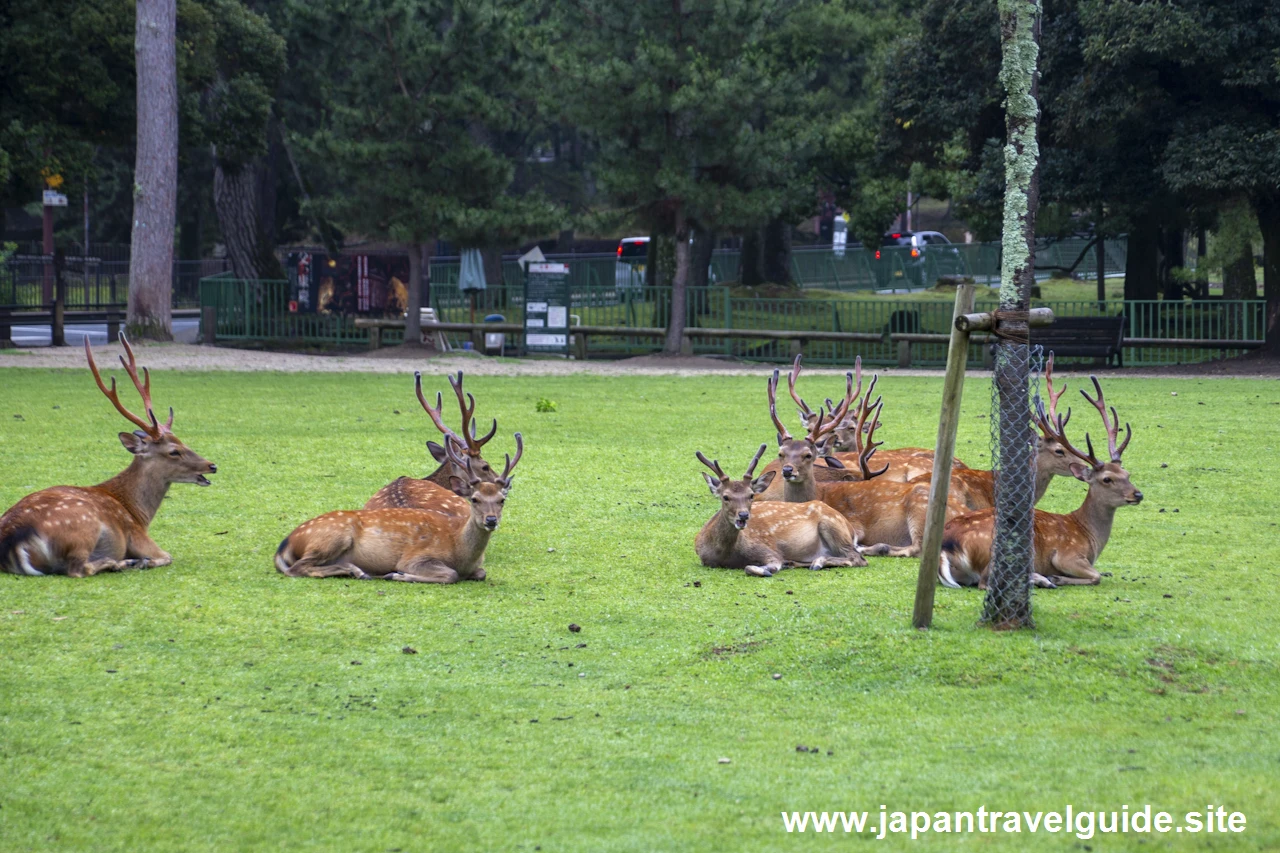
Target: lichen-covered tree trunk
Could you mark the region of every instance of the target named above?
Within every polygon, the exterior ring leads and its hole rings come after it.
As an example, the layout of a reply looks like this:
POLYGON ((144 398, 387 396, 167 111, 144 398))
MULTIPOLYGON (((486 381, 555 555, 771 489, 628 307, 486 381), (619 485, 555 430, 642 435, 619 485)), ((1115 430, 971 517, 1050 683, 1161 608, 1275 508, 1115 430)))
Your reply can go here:
POLYGON ((130 334, 137 338, 172 340, 171 300, 176 212, 178 148, 178 103, 176 57, 176 0, 137 0, 135 30, 137 127, 127 324, 130 334))
MULTIPOLYGON (((1030 423, 1028 327, 1025 314, 1001 317, 993 380, 998 394, 999 422, 995 538, 982 619, 1000 630, 1031 626, 1030 579, 1032 560, 1034 505, 1034 434, 1030 423)), ((1038 188, 1036 179, 1039 165, 1037 136, 1038 104, 1039 0, 998 0, 1003 58, 1000 75, 1006 94, 1005 192, 1000 312, 1026 312, 1034 279, 1034 238, 1038 188)))

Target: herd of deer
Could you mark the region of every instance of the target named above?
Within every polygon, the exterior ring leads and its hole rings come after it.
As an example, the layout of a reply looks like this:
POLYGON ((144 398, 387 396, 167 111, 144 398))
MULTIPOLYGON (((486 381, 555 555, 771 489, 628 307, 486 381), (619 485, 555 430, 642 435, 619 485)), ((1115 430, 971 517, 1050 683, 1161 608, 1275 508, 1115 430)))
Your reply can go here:
MULTIPOLYGON (((920 553, 934 454, 918 447, 884 451, 875 439, 884 398, 873 398, 877 376, 863 389, 860 359, 847 378, 844 398, 814 412, 795 391, 801 363, 797 356, 787 381, 804 426, 804 438, 792 437, 777 415, 778 370, 768 381, 768 402, 779 445, 778 459, 753 476, 767 445, 760 446, 741 480, 733 480, 699 451, 696 457, 714 473, 705 479, 722 506, 695 537, 696 552, 706 566, 737 568, 765 578, 786 566, 866 566, 866 556, 914 556, 920 553)), ((499 522, 524 447, 520 432, 500 475, 482 458, 482 449, 497 433, 496 419, 487 435, 477 436, 474 395, 464 392, 462 371, 449 378, 463 417, 459 434, 445 425, 442 394, 431 407, 415 374, 416 396, 444 440, 426 444, 439 467, 424 479, 401 477, 381 489, 359 510, 329 512, 300 524, 279 545, 274 561, 279 572, 292 577, 343 577, 431 583, 484 579, 484 551, 499 522)), ((149 537, 149 526, 172 483, 211 484, 205 476, 218 469, 172 434, 173 410, 162 424, 152 408, 149 372, 144 367, 141 380, 133 351, 124 335, 121 362, 142 399, 144 417, 121 404, 114 377, 108 390, 85 340, 86 357, 97 387, 137 429, 118 436, 134 459, 124 471, 96 487, 57 486, 26 496, 0 517, 0 569, 14 574, 84 577, 104 571, 169 565, 172 558, 149 537)), ((1087 434, 1085 454, 1069 443, 1064 431, 1070 415, 1056 412, 1063 391, 1053 392, 1051 356, 1046 371, 1049 410, 1038 400, 1034 420, 1041 433, 1036 460, 1036 500, 1044 494, 1053 476, 1073 476, 1090 486, 1082 507, 1066 516, 1036 511, 1034 583, 1043 586, 1098 583, 1094 564, 1107 541, 1116 508, 1142 500, 1120 462, 1131 433, 1119 444, 1116 410, 1108 410, 1095 377, 1096 398, 1085 397, 1101 414, 1108 438, 1109 462, 1099 461, 1087 434)), ((948 586, 985 586, 994 526, 994 475, 968 468, 957 460, 952 470, 940 578, 948 586)))
MULTIPOLYGON (((787 566, 866 566, 866 556, 919 556, 933 473, 933 452, 918 448, 883 450, 875 439, 884 398, 872 399, 877 380, 873 375, 864 395, 860 359, 846 378, 845 397, 814 412, 795 391, 801 360, 798 355, 788 375, 788 387, 805 429, 803 438, 793 437, 777 415, 778 370, 767 384, 769 411, 777 433, 778 457, 756 477, 753 473, 768 445, 762 443, 740 481, 727 476, 716 461, 695 455, 715 476, 703 474, 722 507, 699 532, 694 546, 704 565, 744 569, 747 574, 767 577, 787 566)), ((1049 409, 1037 398, 1033 419, 1040 432, 1035 458, 1035 501, 1041 500, 1054 476, 1069 476, 1089 484, 1083 506, 1068 515, 1035 511, 1033 584, 1044 587, 1097 583, 1101 574, 1093 567, 1108 539, 1116 508, 1143 500, 1120 461, 1132 431, 1117 445, 1119 423, 1114 407, 1108 411, 1099 382, 1093 378, 1096 397, 1081 393, 1101 414, 1108 440, 1109 462, 1099 460, 1087 435, 1085 453, 1069 442, 1064 432, 1071 413, 1059 414, 1056 406, 1065 389, 1053 391, 1052 354, 1045 371, 1049 409)), ((995 477, 992 471, 970 469, 957 459, 952 467, 939 575, 944 585, 985 587, 995 526, 995 477)))

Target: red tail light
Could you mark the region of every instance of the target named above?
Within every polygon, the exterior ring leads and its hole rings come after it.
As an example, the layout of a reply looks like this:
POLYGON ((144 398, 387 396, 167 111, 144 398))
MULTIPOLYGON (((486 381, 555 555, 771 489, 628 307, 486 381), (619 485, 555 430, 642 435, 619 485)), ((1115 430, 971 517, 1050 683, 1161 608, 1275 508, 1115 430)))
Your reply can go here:
POLYGON ((874 256, 876 260, 880 260, 881 258, 881 251, 877 249, 875 252, 875 256, 874 256))
POLYGON ((618 258, 621 258, 623 252, 623 248, 621 242, 618 246, 617 250, 617 254, 618 258))
POLYGON ((901 233, 895 233, 890 236, 894 239, 898 239, 902 237, 901 233))
POLYGON ((918 248, 912 248, 910 253, 913 258, 919 257, 920 253, 918 248))

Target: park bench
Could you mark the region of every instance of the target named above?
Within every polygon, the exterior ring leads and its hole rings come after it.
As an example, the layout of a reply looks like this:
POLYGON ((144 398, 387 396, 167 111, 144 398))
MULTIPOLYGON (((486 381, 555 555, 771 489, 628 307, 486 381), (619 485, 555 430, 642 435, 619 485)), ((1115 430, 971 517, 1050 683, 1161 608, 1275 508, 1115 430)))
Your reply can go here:
POLYGON ((1052 325, 1036 328, 1031 335, 1031 344, 1042 346, 1046 353, 1051 351, 1060 357, 1092 357, 1110 365, 1112 357, 1116 359, 1117 366, 1123 367, 1124 330, 1126 319, 1123 315, 1096 317, 1056 317, 1052 325))

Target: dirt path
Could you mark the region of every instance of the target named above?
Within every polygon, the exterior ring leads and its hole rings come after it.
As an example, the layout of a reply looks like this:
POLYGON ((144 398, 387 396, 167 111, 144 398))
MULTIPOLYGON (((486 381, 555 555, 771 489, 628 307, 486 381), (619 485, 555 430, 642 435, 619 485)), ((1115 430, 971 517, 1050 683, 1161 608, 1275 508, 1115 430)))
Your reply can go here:
MULTIPOLYGON (((152 369, 246 371, 412 373, 415 369, 438 374, 462 369, 477 375, 522 376, 596 375, 660 375, 691 376, 721 373, 766 376, 774 366, 698 356, 680 357, 642 356, 624 360, 581 362, 554 358, 502 359, 456 353, 438 354, 430 350, 392 347, 368 353, 314 355, 181 344, 136 345, 140 361, 152 369)), ((1155 378, 1203 377, 1212 378, 1280 378, 1280 360, 1251 356, 1226 362, 1105 372, 1110 375, 1155 378)), ((80 347, 42 348, 0 351, 0 368, 81 368, 86 364, 80 347)), ((910 376, 941 376, 941 370, 876 368, 881 375, 910 376)), ((93 349, 100 363, 113 363, 121 349, 117 343, 93 349)), ((815 367, 807 372, 822 374, 842 374, 843 369, 815 367)), ((985 371, 968 371, 974 378, 989 376, 985 371)))

